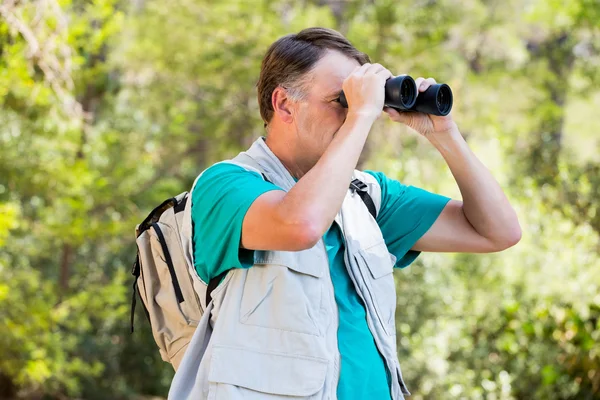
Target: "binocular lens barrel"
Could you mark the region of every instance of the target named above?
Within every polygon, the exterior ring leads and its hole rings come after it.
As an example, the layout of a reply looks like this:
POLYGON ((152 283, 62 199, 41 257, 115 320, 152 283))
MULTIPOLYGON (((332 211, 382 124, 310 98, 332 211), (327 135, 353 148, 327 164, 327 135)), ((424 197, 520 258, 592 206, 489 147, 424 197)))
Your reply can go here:
POLYGON ((385 86, 385 98, 384 102, 385 106, 392 107, 404 111, 410 110, 415 104, 417 97, 417 89, 416 84, 413 78, 409 76, 400 76, 387 80, 385 86))
POLYGON ((414 110, 423 113, 441 116, 445 116, 452 110, 453 100, 452 92, 449 86, 445 84, 436 84, 431 86, 424 92, 419 94, 413 107, 414 110))
MULTIPOLYGON (((452 108, 453 102, 453 95, 450 87, 446 84, 436 84, 431 86, 424 92, 418 93, 415 81, 412 77, 406 75, 388 79, 385 85, 385 96, 384 105, 402 111, 416 111, 428 114, 440 116, 444 116, 449 114, 452 108)), ((340 104, 347 109, 348 105, 343 91, 340 94, 340 104)))

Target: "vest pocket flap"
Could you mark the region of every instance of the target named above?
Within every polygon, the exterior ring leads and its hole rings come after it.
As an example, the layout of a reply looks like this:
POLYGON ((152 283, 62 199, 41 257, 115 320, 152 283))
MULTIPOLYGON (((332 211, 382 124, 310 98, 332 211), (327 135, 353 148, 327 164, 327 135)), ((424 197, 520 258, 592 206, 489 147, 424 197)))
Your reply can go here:
POLYGON ((268 352, 260 352, 243 348, 214 345, 209 375, 209 381, 237 386, 269 394, 292 396, 309 396, 318 392, 324 386, 328 363, 326 359, 314 357, 300 356, 268 352))
POLYGON ((378 279, 393 272, 393 266, 391 257, 385 242, 381 242, 366 249, 360 249, 359 252, 360 256, 366 264, 373 278, 374 279, 378 279))
POLYGON ((323 256, 320 252, 310 249, 296 252, 286 251, 270 252, 272 251, 254 251, 254 260, 255 264, 273 264, 282 265, 292 270, 300 273, 318 278, 322 277, 324 273, 323 266, 327 265, 324 260, 323 256))

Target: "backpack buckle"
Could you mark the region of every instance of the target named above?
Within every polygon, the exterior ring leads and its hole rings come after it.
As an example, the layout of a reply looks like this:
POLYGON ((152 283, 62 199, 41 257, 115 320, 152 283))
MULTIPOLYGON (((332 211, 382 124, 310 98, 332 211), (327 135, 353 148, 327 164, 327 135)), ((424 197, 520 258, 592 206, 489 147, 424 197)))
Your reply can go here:
POLYGON ((350 184, 350 188, 355 191, 358 191, 363 192, 367 190, 367 186, 365 183, 358 179, 354 179, 350 184))

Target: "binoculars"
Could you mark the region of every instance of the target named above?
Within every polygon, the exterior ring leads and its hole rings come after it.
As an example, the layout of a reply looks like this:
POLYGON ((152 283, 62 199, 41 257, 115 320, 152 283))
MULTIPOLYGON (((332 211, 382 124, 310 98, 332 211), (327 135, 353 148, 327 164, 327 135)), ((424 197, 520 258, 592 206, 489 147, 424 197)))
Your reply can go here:
MULTIPOLYGON (((450 87, 446 84, 436 84, 429 87, 426 91, 419 93, 413 78, 407 75, 387 79, 385 86, 385 95, 384 106, 390 107, 400 111, 415 111, 440 116, 444 116, 449 114, 452 108, 453 102, 453 96, 450 87)), ((341 90, 339 101, 344 108, 348 107, 347 101, 344 92, 341 90)))

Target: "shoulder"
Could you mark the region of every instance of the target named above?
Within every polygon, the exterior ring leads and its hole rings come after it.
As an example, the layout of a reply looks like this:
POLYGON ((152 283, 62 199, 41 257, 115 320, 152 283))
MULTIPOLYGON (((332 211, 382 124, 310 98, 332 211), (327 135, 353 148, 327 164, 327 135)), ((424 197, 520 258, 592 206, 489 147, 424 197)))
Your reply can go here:
POLYGON ((362 181, 366 184, 369 185, 381 185, 379 174, 383 173, 366 170, 362 171, 358 170, 354 170, 354 177, 361 180, 362 181))
POLYGON ((391 197, 404 196, 408 190, 412 188, 412 186, 408 186, 395 179, 389 177, 384 173, 379 171, 365 170, 364 173, 377 181, 381 190, 381 195, 385 203, 385 199, 391 197))
POLYGON ((390 185, 399 185, 404 186, 398 181, 389 177, 384 173, 380 171, 364 170, 363 174, 373 179, 378 183, 382 190, 386 190, 390 185))
POLYGON ((192 204, 192 209, 203 208, 210 208, 210 206, 217 204, 221 207, 228 205, 232 207, 239 207, 243 204, 251 202, 264 192, 272 190, 281 190, 280 188, 265 180, 259 171, 251 167, 240 165, 228 161, 215 164, 205 170, 196 180, 191 190, 192 204))
POLYGON ((196 179, 192 187, 192 194, 203 192, 208 189, 220 191, 224 188, 233 188, 243 185, 251 185, 254 183, 261 183, 263 179, 260 172, 250 167, 246 167, 238 164, 227 161, 223 161, 212 165, 203 171, 196 179))
POLYGON ((437 215, 441 211, 440 206, 444 206, 448 202, 449 198, 412 185, 408 185, 387 176, 383 172, 369 171, 364 172, 377 180, 381 189, 381 205, 382 215, 387 215, 391 212, 401 212, 408 215, 420 216, 430 211, 437 215))
POLYGON ((251 167, 243 166, 239 164, 228 161, 223 161, 214 164, 206 169, 202 173, 199 177, 199 181, 206 180, 213 178, 219 178, 225 176, 243 177, 247 177, 251 178, 254 177, 261 178, 260 172, 251 167))

